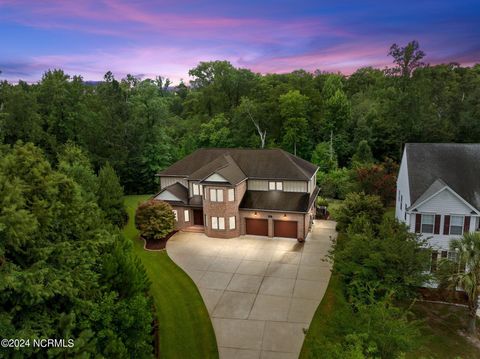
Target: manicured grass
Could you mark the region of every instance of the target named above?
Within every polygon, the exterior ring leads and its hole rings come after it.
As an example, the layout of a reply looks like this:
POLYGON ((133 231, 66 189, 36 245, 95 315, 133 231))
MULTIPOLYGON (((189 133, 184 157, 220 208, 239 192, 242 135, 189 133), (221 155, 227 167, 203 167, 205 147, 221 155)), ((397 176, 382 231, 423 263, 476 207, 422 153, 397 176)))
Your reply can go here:
MULTIPOLYGON (((423 322, 422 330, 421 346, 415 350, 406 354, 407 359, 421 358, 430 359, 451 359, 455 358, 472 359, 480 357, 480 349, 470 342, 463 334, 466 327, 466 308, 440 304, 417 302, 411 309, 417 319, 423 322)), ((340 309, 347 305, 342 293, 341 282, 336 276, 332 276, 324 297, 317 309, 307 334, 300 355, 300 359, 322 358, 321 351, 315 349, 315 340, 326 337, 334 338, 334 331, 331 325, 331 319, 335 311, 340 309)), ((480 322, 476 325, 480 327, 480 322)))
POLYGON ((138 237, 138 232, 134 225, 134 213, 139 203, 149 197, 147 194, 142 196, 126 196, 124 202, 129 215, 129 221, 124 230, 124 234, 134 242, 133 249, 142 262, 152 283, 151 288, 151 293, 154 299, 158 318, 160 342, 160 357, 165 359, 190 358, 194 359, 201 358, 218 358, 218 351, 215 336, 207 310, 195 284, 168 256, 166 251, 158 252, 150 252, 143 249, 144 243, 138 237))
MULTIPOLYGON (((417 302, 412 309, 417 318, 424 321, 424 326, 422 329, 422 334, 423 342, 421 347, 411 353, 407 353, 406 358, 431 358, 446 359, 455 358, 472 359, 480 357, 480 349, 474 345, 467 339, 463 336, 467 323, 467 313, 465 308, 448 305, 431 303, 417 302)), ((477 320, 477 326, 479 325, 477 320)))

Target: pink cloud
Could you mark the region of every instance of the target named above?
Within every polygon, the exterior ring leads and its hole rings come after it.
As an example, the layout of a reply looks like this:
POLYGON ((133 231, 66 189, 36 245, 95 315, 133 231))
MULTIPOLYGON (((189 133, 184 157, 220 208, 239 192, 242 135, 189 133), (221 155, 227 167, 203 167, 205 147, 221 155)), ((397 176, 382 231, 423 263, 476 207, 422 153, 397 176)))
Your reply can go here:
POLYGON ((0 5, 15 7, 15 14, 7 18, 27 26, 45 28, 58 28, 131 38, 144 36, 146 32, 153 32, 175 38, 182 38, 186 40, 199 39, 227 39, 259 44, 264 43, 272 43, 281 44, 287 41, 307 39, 314 35, 323 33, 332 36, 353 36, 346 31, 329 25, 326 19, 318 17, 310 19, 293 20, 286 22, 282 20, 272 20, 252 17, 248 18, 179 14, 147 10, 124 2, 113 0, 94 1, 88 0, 75 2, 50 0, 33 3, 27 0, 20 0, 16 2, 3 1, 0 5))

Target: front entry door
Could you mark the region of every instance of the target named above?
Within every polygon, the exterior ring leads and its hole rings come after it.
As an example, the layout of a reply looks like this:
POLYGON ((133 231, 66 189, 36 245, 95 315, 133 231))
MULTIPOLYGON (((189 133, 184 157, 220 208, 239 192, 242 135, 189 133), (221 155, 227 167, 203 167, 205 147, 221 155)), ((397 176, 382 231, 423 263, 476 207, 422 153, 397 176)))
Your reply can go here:
POLYGON ((199 209, 194 209, 193 212, 194 221, 194 225, 204 225, 204 221, 203 210, 199 209))

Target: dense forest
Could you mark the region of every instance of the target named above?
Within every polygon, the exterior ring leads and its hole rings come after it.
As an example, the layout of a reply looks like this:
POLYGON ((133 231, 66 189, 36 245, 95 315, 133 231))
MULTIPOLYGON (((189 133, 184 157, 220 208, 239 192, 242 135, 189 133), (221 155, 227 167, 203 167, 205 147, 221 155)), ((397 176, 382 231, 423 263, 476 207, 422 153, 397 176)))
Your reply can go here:
MULTIPOLYGON (((47 71, 38 83, 0 81, 0 337, 12 337, 12 332, 24 337, 76 337, 75 354, 79 356, 128 357, 148 357, 153 355, 153 305, 148 293, 149 285, 144 269, 132 252, 131 245, 118 230, 125 222, 122 194, 153 193, 158 189, 155 173, 200 147, 227 147, 282 148, 320 166, 318 180, 324 197, 344 198, 355 190, 378 196, 387 205, 394 200, 397 165, 405 142, 480 142, 480 65, 466 68, 454 63, 431 66, 423 63, 425 55, 414 40, 404 47, 393 45, 389 50, 393 65, 383 70, 365 67, 348 76, 337 73, 296 71, 286 74, 258 74, 244 68, 236 68, 226 61, 203 62, 189 72, 192 81, 173 86, 167 78, 139 79, 129 75, 119 81, 108 71, 99 83, 86 82, 79 76, 71 76, 58 69, 47 71)), ((54 357, 63 355, 59 349, 52 349, 42 355, 54 357)), ((32 350, 25 355, 40 355, 32 350)))
POLYGON ((129 75, 119 81, 108 71, 103 81, 96 84, 84 82, 80 76, 70 76, 59 70, 47 71, 39 82, 34 84, 0 82, 0 142, 13 144, 20 140, 34 143, 42 149, 52 165, 57 161, 57 154, 65 143, 72 141, 86 152, 96 171, 108 161, 118 174, 127 193, 150 193, 157 189, 155 173, 180 158, 200 147, 279 147, 320 165, 326 171, 337 171, 331 176, 342 177, 341 169, 351 165, 352 156, 359 150, 371 151, 375 161, 384 162, 386 158, 398 162, 404 142, 480 142, 480 65, 466 68, 454 63, 431 66, 422 63, 425 55, 415 40, 404 47, 393 45, 390 50, 392 66, 383 70, 365 67, 348 76, 337 73, 296 71, 286 74, 257 74, 247 69, 236 68, 226 61, 203 62, 189 72, 191 83, 172 86, 168 79, 161 78, 141 80, 129 75))

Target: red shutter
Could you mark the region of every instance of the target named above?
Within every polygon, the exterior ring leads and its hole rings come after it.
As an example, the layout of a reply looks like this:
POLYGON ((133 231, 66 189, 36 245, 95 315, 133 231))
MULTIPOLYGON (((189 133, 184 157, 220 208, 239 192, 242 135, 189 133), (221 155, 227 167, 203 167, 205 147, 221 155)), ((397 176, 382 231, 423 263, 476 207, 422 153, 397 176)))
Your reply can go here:
POLYGON ((468 233, 470 230, 470 216, 465 216, 464 221, 464 230, 463 228, 464 233, 468 233))
POLYGON ((434 233, 435 234, 439 234, 440 232, 440 224, 441 216, 439 215, 435 215, 434 233))
POLYGON ((449 215, 445 215, 444 220, 444 230, 443 234, 445 235, 449 235, 450 233, 450 217, 449 215))
POLYGON ((417 212, 415 220, 415 233, 420 233, 421 225, 421 214, 418 214, 417 212))

